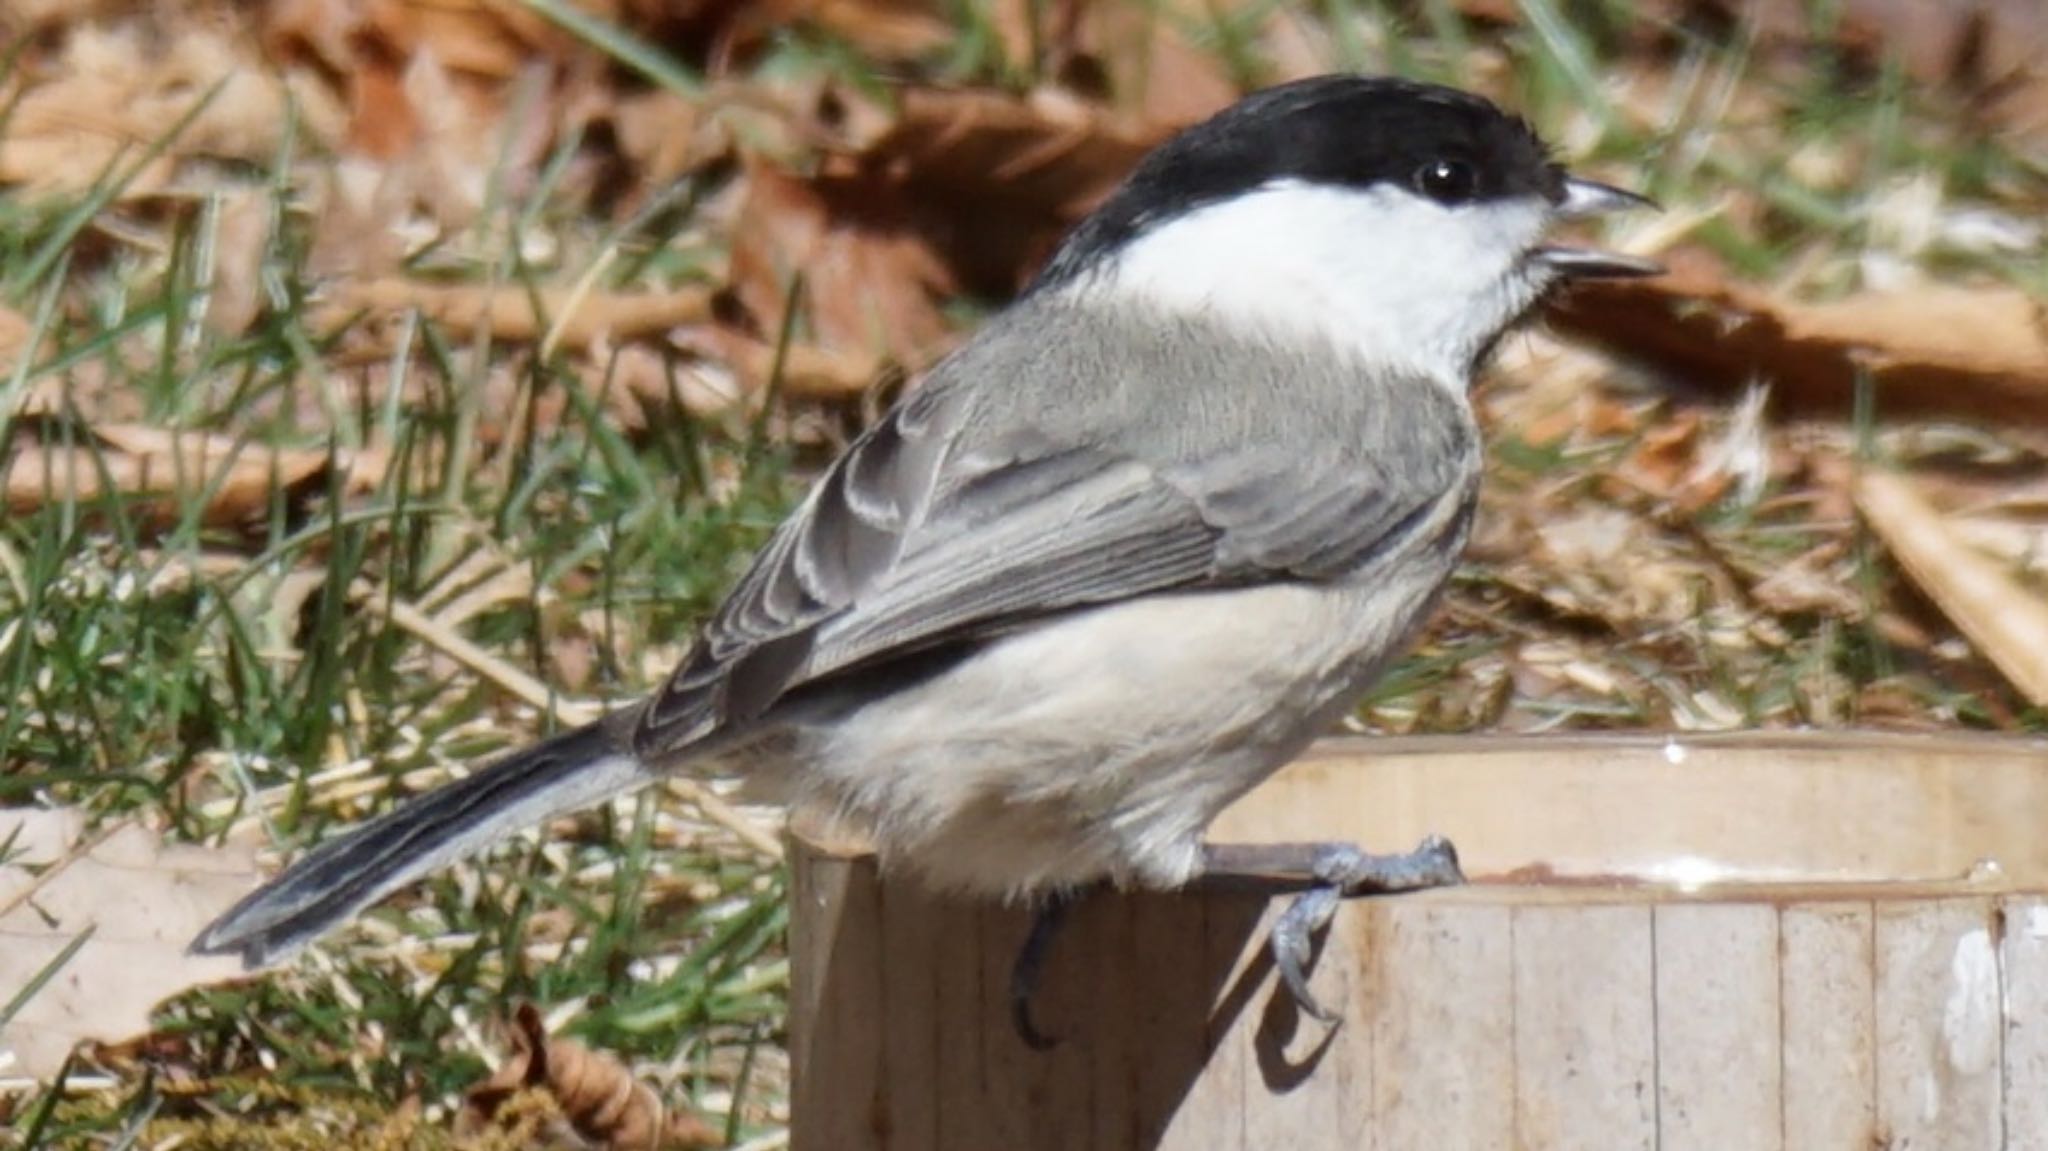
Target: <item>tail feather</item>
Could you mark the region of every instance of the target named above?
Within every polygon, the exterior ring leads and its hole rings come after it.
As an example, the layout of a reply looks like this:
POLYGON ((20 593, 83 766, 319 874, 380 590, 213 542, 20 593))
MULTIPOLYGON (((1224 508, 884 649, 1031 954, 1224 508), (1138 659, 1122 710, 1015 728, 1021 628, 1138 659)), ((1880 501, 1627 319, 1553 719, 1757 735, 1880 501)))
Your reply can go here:
POLYGON ((241 953, 245 967, 255 968, 286 956, 375 901, 424 874, 478 850, 516 830, 635 789, 656 777, 620 745, 606 721, 560 734, 505 757, 470 776, 408 801, 397 809, 316 848, 262 888, 248 895, 204 930, 191 946, 194 953, 241 953))

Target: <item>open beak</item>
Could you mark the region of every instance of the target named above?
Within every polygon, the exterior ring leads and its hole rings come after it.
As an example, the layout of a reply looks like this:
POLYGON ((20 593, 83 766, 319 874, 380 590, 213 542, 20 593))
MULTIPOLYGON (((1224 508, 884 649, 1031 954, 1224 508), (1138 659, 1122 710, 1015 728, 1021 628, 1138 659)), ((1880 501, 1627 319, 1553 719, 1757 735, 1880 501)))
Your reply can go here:
MULTIPOLYGON (((1608 251, 1552 245, 1538 249, 1534 258, 1558 274, 1573 279, 1630 278, 1662 274, 1665 269, 1655 261, 1608 251)), ((1555 217, 1566 220, 1577 220, 1644 208, 1658 210, 1659 206, 1647 197, 1602 183, 1568 176, 1564 182, 1564 196, 1555 209, 1555 217)))

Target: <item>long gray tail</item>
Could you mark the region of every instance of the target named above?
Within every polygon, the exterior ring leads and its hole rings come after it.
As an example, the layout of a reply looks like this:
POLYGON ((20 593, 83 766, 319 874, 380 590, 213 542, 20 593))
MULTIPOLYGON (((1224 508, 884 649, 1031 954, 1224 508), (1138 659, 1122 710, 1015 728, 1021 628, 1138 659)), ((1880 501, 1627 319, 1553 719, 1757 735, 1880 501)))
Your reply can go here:
POLYGON ((254 968, 286 956, 381 897, 423 875, 518 830, 632 790, 655 779, 621 744, 614 717, 563 733, 502 758, 470 776, 413 799, 395 810, 316 848, 269 883, 246 897, 205 929, 191 946, 194 953, 240 953, 246 967, 254 968))

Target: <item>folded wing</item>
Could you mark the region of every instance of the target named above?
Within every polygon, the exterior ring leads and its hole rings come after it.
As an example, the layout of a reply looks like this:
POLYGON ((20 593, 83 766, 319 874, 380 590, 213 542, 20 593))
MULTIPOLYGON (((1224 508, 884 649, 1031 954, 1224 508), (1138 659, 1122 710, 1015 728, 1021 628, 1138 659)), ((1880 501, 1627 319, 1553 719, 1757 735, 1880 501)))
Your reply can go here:
MULTIPOLYGON (((1013 430, 999 441, 963 436, 965 409, 934 388, 914 397, 855 444, 767 546, 707 626, 688 661, 648 703, 635 739, 638 752, 656 764, 717 732, 745 728, 796 688, 934 647, 993 635, 1050 615, 1147 594, 1283 580, 1323 580, 1350 573, 1423 520, 1463 482, 1463 444, 1422 453, 1334 441, 1323 450, 1252 443, 1193 461, 1149 461, 1112 443, 1063 443, 1034 429, 1013 430)), ((1437 425, 1462 437, 1462 422, 1437 425)))

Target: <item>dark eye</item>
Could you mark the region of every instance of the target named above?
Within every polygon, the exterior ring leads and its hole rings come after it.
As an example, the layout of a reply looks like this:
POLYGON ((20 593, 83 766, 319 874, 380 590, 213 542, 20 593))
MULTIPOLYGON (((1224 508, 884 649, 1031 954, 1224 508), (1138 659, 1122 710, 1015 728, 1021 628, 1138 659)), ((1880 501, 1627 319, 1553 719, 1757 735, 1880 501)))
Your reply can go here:
POLYGON ((1416 189, 1422 194, 1440 203, 1448 205, 1462 203, 1471 199, 1477 191, 1477 173, 1471 165, 1463 161, 1450 159, 1437 159, 1424 164, 1416 173, 1414 179, 1416 189))

